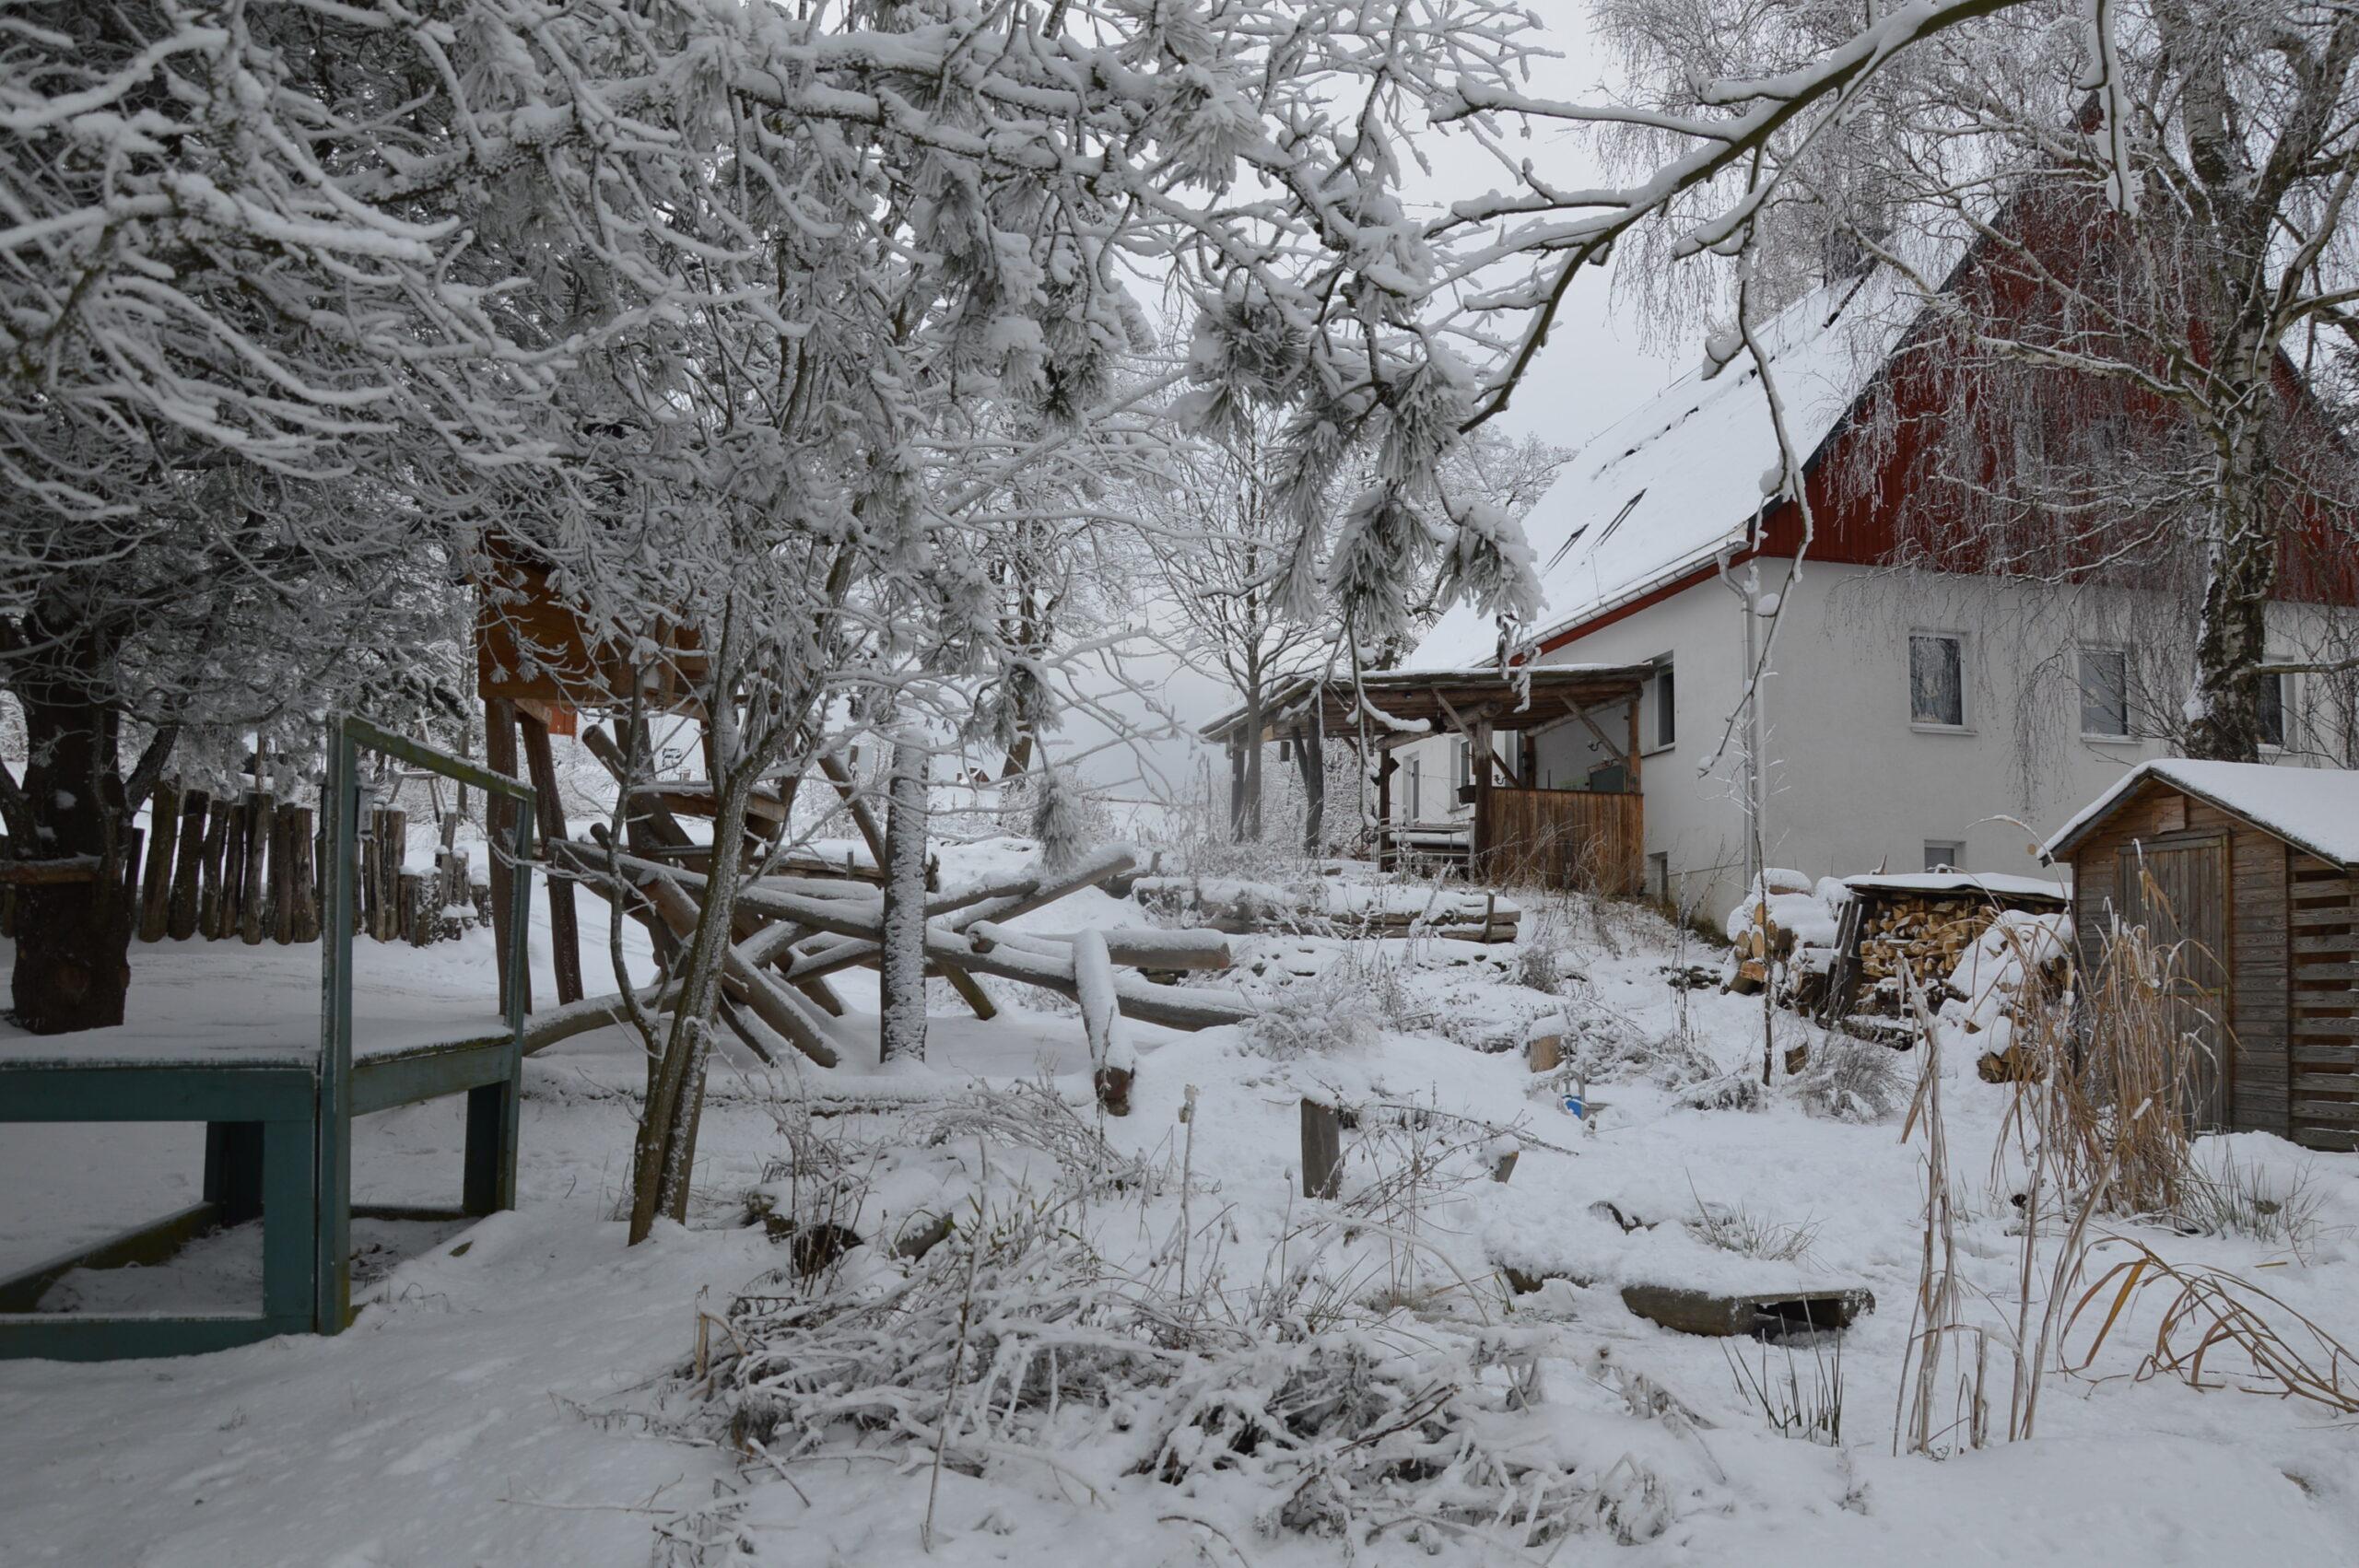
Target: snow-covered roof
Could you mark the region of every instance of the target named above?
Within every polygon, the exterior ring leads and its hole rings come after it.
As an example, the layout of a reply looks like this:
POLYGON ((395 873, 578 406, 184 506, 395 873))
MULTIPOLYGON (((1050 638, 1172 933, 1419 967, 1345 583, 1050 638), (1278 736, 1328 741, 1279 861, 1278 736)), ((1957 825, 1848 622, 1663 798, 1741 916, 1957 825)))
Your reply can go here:
POLYGON ((1909 892, 1936 895, 1980 895, 2001 900, 2038 899, 2062 905, 2070 902, 2065 887, 2054 881, 2011 874, 1948 872, 1944 872, 1871 874, 1848 878, 1843 884, 1853 892, 1874 891, 1909 892))
MULTIPOLYGON (((1778 462, 1778 449, 1758 367, 1742 352, 1720 375, 1708 380, 1699 366, 1585 445, 1523 521, 1538 562, 1544 605, 1524 636, 1535 642, 1708 563, 1723 548, 1743 543, 1763 499, 1762 478, 1778 462)), ((1815 288, 1755 333, 1769 358, 1791 440, 1806 461, 1813 456, 1892 352, 1920 308, 1920 298, 1886 268, 1815 288)), ((1403 666, 1416 671, 1461 668, 1494 659, 1498 633, 1493 619, 1462 603, 1444 613, 1403 666)))
POLYGON ((2044 859, 2058 858, 2134 790, 2151 779, 2160 781, 2264 829, 2316 856, 2343 865, 2359 864, 2359 772, 2345 769, 2157 757, 2141 763, 2060 827, 2041 848, 2044 859))

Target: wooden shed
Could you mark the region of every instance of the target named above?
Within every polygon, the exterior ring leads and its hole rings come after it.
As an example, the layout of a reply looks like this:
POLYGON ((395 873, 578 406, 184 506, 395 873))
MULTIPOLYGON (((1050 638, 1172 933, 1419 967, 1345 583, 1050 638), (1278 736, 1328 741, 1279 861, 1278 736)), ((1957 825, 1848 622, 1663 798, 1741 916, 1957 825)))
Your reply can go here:
POLYGON ((2048 859, 2073 868, 2075 924, 2084 966, 2115 920, 2145 927, 2156 942, 2187 942, 2184 965, 2221 1071, 2204 1086, 2197 1118, 2202 1126, 2276 1133, 2315 1149, 2359 1149, 2359 925, 2354 924, 2354 867, 2359 867, 2359 774, 2347 770, 2159 758, 2142 764, 2060 830, 2043 849, 2048 859))

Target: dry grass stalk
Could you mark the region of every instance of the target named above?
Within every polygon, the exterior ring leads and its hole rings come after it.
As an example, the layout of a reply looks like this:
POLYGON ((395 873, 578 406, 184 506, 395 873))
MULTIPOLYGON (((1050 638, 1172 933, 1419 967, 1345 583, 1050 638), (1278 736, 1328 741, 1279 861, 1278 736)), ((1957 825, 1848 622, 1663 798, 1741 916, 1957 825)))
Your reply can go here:
POLYGON ((1904 967, 1902 986, 1921 1031, 1919 1082, 1900 1134, 1904 1143, 1921 1122, 1926 1135, 1926 1189, 1919 1287, 1912 1306, 1912 1323, 1895 1425, 1895 1451, 1937 1455, 1986 1445, 1988 1426, 1986 1333, 1964 1321, 1964 1292, 1957 1267, 1951 1169, 1940 1092, 1940 1064, 1935 1024, 1921 987, 1904 967), (1954 1413, 1947 1425, 1935 1427, 1942 1395, 1945 1359, 1954 1354, 1953 1340, 1970 1342, 1973 1363, 1970 1376, 1961 1365, 1954 1413), (1963 1432, 1963 1443, 1943 1447, 1943 1440, 1963 1432))
POLYGON ((2148 1350, 2131 1376, 2140 1382, 2157 1375, 2176 1376, 2196 1389, 2226 1388, 2313 1402, 2342 1415, 2359 1415, 2359 1358, 2311 1319, 2269 1291, 2224 1270, 2172 1266, 2142 1243, 2113 1236, 2098 1246, 2127 1248, 2132 1255, 2114 1264, 2080 1296, 2064 1326, 2067 1336, 2092 1306, 2105 1301, 2105 1311, 2073 1372, 2087 1371, 2138 1295, 2157 1283, 2176 1287, 2148 1350), (2224 1370, 2219 1363, 2241 1354, 2246 1370, 2224 1370))

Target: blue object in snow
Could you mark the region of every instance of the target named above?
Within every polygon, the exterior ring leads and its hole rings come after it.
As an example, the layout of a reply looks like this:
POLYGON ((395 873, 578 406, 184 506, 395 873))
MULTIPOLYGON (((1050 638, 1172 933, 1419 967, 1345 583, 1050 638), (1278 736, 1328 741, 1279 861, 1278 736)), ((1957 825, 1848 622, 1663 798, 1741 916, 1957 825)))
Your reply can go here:
POLYGON ((1561 1103, 1563 1110, 1577 1118, 1585 1118, 1585 1103, 1580 1095, 1568 1094, 1563 1096, 1561 1103))

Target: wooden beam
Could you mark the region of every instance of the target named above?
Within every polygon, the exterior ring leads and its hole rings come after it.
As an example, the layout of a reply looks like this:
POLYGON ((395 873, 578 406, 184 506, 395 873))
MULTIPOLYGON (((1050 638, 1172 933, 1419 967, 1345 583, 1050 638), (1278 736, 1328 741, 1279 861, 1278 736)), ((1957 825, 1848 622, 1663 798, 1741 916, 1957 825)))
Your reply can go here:
MULTIPOLYGON (((1566 704, 1567 710, 1583 724, 1609 755, 1629 767, 1636 754, 1635 746, 1626 752, 1600 727, 1591 716, 1590 708, 1579 705, 1567 698, 1566 704)), ((1633 717, 1633 728, 1635 732, 1635 717, 1633 717)), ((1635 702, 1632 709, 1635 716, 1635 702)))
MULTIPOLYGON (((534 790, 538 832, 545 843, 556 843, 569 837, 555 769, 549 730, 542 715, 527 711, 520 701, 518 718, 525 759, 534 790)), ((554 970, 558 1006, 569 1005, 584 998, 574 889, 571 880, 553 875, 546 879, 554 970)))

